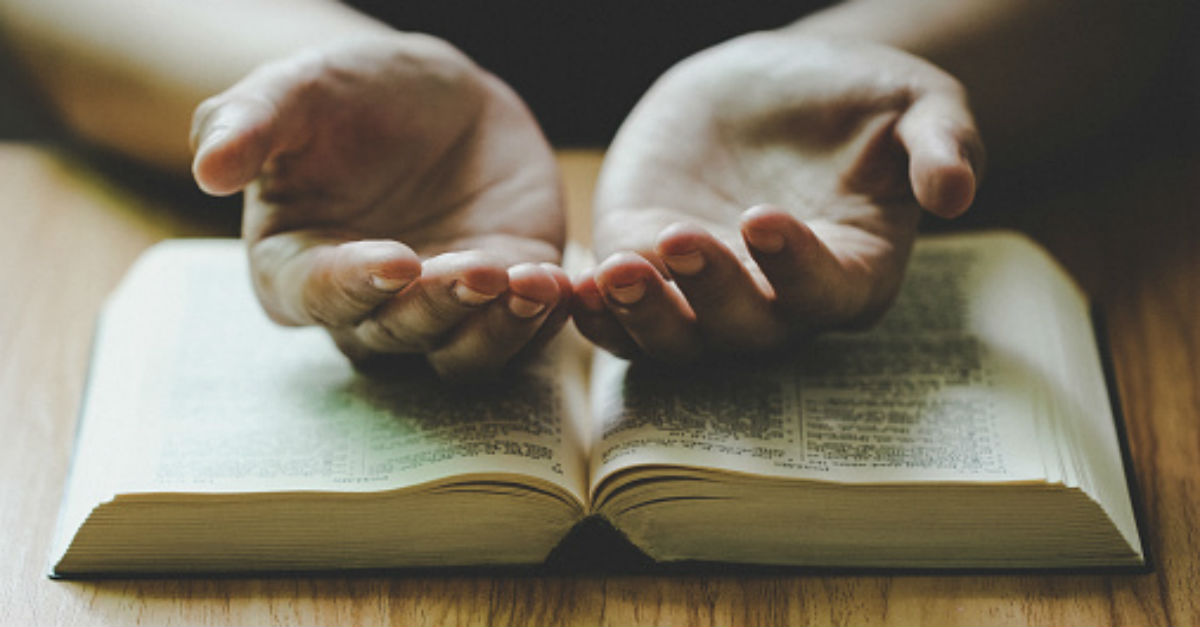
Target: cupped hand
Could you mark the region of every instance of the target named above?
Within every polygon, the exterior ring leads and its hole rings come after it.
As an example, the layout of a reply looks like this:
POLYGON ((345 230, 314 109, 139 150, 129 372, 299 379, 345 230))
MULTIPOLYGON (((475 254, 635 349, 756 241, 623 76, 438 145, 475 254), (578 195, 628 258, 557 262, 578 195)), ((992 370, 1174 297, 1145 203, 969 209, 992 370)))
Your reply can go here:
POLYGON ((646 355, 668 361, 686 361, 714 355, 770 350, 823 330, 865 327, 881 316, 898 292, 922 207, 945 217, 961 214, 973 200, 984 153, 961 84, 935 66, 901 51, 868 43, 822 39, 783 31, 745 35, 687 59, 663 76, 630 114, 608 153, 597 188, 594 245, 602 263, 576 280, 573 313, 578 328, 595 343, 620 356, 646 355))
POLYGON ((248 243, 254 286, 265 311, 278 323, 325 325, 342 351, 355 360, 396 353, 423 354, 439 373, 452 379, 495 372, 524 349, 553 334, 566 319, 571 284, 558 266, 564 235, 563 202, 554 155, 524 104, 508 87, 447 44, 431 37, 399 33, 344 42, 311 50, 260 67, 235 86, 199 105, 193 120, 194 175, 201 188, 216 195, 245 190, 244 236, 248 243))

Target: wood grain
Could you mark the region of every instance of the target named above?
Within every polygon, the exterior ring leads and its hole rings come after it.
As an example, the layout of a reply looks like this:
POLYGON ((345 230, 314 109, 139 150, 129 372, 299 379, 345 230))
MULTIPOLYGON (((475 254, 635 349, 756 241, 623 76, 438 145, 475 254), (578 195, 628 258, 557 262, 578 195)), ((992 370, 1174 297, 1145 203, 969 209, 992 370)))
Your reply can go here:
MULTIPOLYGON (((94 316, 109 290, 140 251, 164 236, 230 234, 237 217, 228 207, 187 194, 164 194, 153 186, 42 147, 0 144, 0 400, 5 410, 0 415, 0 624, 615 624, 762 625, 785 624, 1194 624, 1200 622, 1200 471, 1200 203, 1197 199, 1200 159, 1151 164, 1125 176, 1030 196, 999 221, 1024 228, 1049 246, 1092 293, 1107 315, 1136 469, 1147 506, 1150 546, 1157 563, 1153 573, 1128 575, 970 575, 966 576, 736 575, 527 577, 484 575, 316 576, 56 582, 45 577, 47 552, 67 468, 94 316)), ((576 237, 585 237, 589 198, 600 156, 593 152, 561 153, 576 237)))

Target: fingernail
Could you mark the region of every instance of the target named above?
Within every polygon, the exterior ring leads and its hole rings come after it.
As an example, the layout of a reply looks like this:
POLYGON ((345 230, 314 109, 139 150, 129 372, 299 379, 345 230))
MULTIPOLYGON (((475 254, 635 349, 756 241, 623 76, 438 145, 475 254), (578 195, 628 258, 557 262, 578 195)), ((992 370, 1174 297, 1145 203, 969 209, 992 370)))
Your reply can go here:
POLYGON ((370 275, 371 284, 377 289, 381 291, 386 291, 390 292, 399 290, 411 282, 411 279, 403 278, 390 278, 375 274, 370 275))
POLYGON ((663 255, 662 258, 664 262, 673 273, 683 275, 693 275, 699 272, 704 268, 705 262, 703 257, 699 251, 692 251, 687 253, 676 255, 663 255))
POLYGON ((463 283, 455 281, 452 290, 455 297, 461 303, 472 306, 480 305, 488 302, 494 299, 498 295, 489 295, 471 288, 463 283))
POLYGON ((641 279, 631 284, 620 286, 610 285, 606 286, 606 290, 613 299, 624 305, 631 305, 636 303, 641 300, 645 293, 645 283, 641 279))
POLYGON ((746 229, 743 233, 748 244, 755 249, 761 252, 768 253, 777 253, 783 249, 785 242, 784 237, 779 233, 775 231, 758 229, 746 229))
POLYGON ((541 313, 547 306, 543 303, 525 298, 515 294, 511 294, 508 300, 508 306, 511 312, 518 317, 523 318, 531 318, 541 313))

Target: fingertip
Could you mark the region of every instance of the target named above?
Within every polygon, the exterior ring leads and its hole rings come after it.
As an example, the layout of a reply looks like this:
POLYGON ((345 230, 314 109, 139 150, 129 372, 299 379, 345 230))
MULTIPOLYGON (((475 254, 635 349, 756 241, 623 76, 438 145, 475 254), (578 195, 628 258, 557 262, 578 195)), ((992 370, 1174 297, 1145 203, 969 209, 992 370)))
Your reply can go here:
POLYGON ((607 308, 599 287, 592 276, 589 274, 576 280, 571 315, 574 325, 581 335, 601 349, 623 358, 629 358, 638 353, 637 345, 621 324, 607 308))
POLYGON ((481 251, 472 250, 444 253, 426 260, 422 264, 422 275, 432 278, 440 277, 447 281, 452 282, 460 301, 469 305, 478 305, 492 300, 504 293, 509 287, 509 273, 504 264, 494 257, 481 251))
POLYGON ((219 129, 202 138, 200 145, 196 148, 192 166, 193 177, 202 191, 212 196, 225 196, 237 192, 241 187, 235 179, 229 175, 231 156, 225 145, 229 140, 229 133, 227 129, 219 129))
POLYGON ((701 250, 715 241, 712 235, 706 230, 696 225, 687 223, 676 223, 665 228, 658 236, 655 252, 669 270, 672 277, 689 276, 696 275, 705 269, 707 262, 704 254, 701 250))
POLYGON ((964 159, 953 162, 933 164, 921 164, 921 170, 917 170, 918 165, 914 161, 913 182, 914 194, 919 204, 925 209, 944 218, 954 218, 964 213, 969 207, 974 198, 976 185, 975 175, 969 163, 964 159))
POLYGON ((236 193, 256 178, 271 149, 274 109, 256 101, 228 100, 219 97, 204 103, 197 109, 190 140, 195 152, 192 167, 193 176, 198 186, 208 194, 220 196, 236 193))
POLYGON ((256 286, 265 307, 288 324, 319 324, 331 327, 355 324, 413 281, 420 273, 420 263, 411 250, 397 242, 375 241, 333 241, 326 233, 297 231, 270 236, 258 242, 251 250, 256 286))
POLYGON ((765 205, 760 205, 747 210, 742 214, 740 229, 743 238, 747 245, 752 251, 767 254, 776 254, 783 250, 787 242, 785 231, 796 220, 784 210, 765 205))
POLYGON ((604 311, 604 301, 592 272, 589 270, 579 275, 574 281, 572 287, 572 301, 574 303, 573 312, 596 313, 604 311))
POLYGON ((628 306, 636 303, 646 294, 647 282, 658 275, 658 270, 646 258, 631 252, 617 252, 605 259, 596 270, 595 279, 599 292, 607 301, 620 306, 628 306))
POLYGON ((460 284, 468 287, 478 293, 494 298, 502 293, 511 286, 510 275, 502 269, 491 266, 476 266, 465 269, 460 277, 460 284))
POLYGON ((657 237, 655 248, 657 254, 665 256, 672 256, 685 255, 697 249, 703 241, 713 237, 707 230, 697 225, 687 222, 676 222, 663 229, 657 237))
POLYGON ((555 306, 562 297, 560 283, 552 272, 535 263, 523 263, 509 268, 507 273, 509 294, 508 307, 513 314, 521 318, 532 318, 555 306))
POLYGON ((622 251, 613 254, 604 259, 593 271, 594 278, 599 282, 615 279, 619 280, 634 272, 641 272, 643 268, 648 267, 653 268, 652 264, 642 256, 628 251, 622 251))
POLYGON ((554 274, 536 263, 521 263, 507 269, 508 286, 511 291, 517 292, 524 296, 545 300, 557 296, 559 291, 559 283, 554 274))
POLYGON ((338 247, 346 263, 358 265, 367 273, 373 286, 380 291, 396 292, 405 287, 420 276, 422 271, 420 258, 407 246, 394 240, 364 240, 344 243, 338 247))
POLYGON ((561 317, 563 322, 569 315, 574 290, 571 279, 561 267, 553 263, 543 262, 538 264, 553 280, 557 289, 557 296, 551 316, 547 323, 554 322, 554 318, 561 317))
POLYGON ((961 88, 948 91, 940 90, 931 92, 918 99, 900 120, 896 127, 896 134, 909 155, 909 176, 913 194, 920 206, 933 213, 945 217, 954 217, 966 211, 974 197, 986 156, 981 138, 961 88))
MULTIPOLYGON (((552 314, 552 318, 556 315, 561 314, 562 322, 570 315, 571 307, 574 300, 574 286, 570 278, 564 270, 559 266, 552 263, 544 262, 539 264, 545 271, 549 273, 556 283, 558 290, 558 295, 555 310, 552 314)), ((553 318, 550 322, 554 322, 553 318)))
POLYGON ((743 226, 758 223, 764 220, 775 220, 791 218, 791 214, 787 210, 772 204, 759 204, 750 207, 742 213, 740 220, 743 226))
POLYGON ((192 168, 193 176, 197 184, 204 192, 214 196, 227 196, 240 191, 248 184, 256 178, 266 157, 266 147, 260 145, 263 140, 243 135, 237 135, 230 129, 217 129, 203 139, 194 159, 192 168))
POLYGON ((571 279, 561 267, 555 264, 547 262, 542 262, 537 264, 553 278, 559 289, 560 300, 568 300, 573 291, 573 285, 571 279))

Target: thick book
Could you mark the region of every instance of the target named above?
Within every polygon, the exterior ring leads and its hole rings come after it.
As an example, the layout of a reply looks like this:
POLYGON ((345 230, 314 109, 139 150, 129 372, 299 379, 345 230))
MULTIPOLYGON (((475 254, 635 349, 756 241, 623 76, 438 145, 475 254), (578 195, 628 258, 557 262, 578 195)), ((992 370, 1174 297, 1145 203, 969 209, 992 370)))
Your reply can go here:
POLYGON ((736 358, 690 368, 619 360, 599 350, 590 356, 566 333, 541 359, 487 384, 449 386, 418 365, 359 372, 342 357, 320 328, 278 328, 261 313, 250 288, 244 250, 237 240, 176 240, 156 245, 141 257, 111 297, 98 322, 76 446, 51 557, 52 576, 149 573, 206 573, 544 564, 550 555, 589 555, 561 544, 603 536, 586 530, 602 529, 656 563, 698 562, 840 568, 965 569, 1136 567, 1145 564, 1119 436, 1085 296, 1048 254, 1024 236, 1003 232, 924 237, 917 244, 899 299, 879 325, 868 332, 831 334, 760 359, 736 358))

